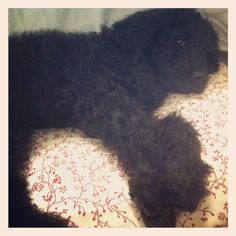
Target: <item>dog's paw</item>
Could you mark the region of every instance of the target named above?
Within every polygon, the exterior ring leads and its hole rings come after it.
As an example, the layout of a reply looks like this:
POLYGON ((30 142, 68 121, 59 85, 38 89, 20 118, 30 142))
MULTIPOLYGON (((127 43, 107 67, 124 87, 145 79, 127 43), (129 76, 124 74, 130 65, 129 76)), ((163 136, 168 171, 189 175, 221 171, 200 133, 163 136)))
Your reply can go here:
POLYGON ((171 205, 179 210, 192 211, 197 207, 201 199, 207 195, 208 193, 206 186, 207 178, 212 168, 201 159, 201 145, 197 133, 190 123, 186 122, 182 118, 172 115, 160 121, 160 127, 159 133, 161 145, 160 159, 162 167, 165 188, 171 205))
POLYGON ((176 216, 172 209, 165 209, 167 210, 163 212, 159 211, 156 215, 149 215, 145 214, 142 210, 141 213, 142 219, 146 227, 175 227, 176 225, 176 216))
POLYGON ((165 192, 164 192, 160 182, 156 179, 151 176, 147 176, 143 177, 136 175, 130 179, 129 183, 130 189, 130 195, 136 206, 139 210, 143 221, 146 227, 175 227, 176 223, 176 218, 175 209, 170 205, 168 200, 168 196, 165 196, 165 192))

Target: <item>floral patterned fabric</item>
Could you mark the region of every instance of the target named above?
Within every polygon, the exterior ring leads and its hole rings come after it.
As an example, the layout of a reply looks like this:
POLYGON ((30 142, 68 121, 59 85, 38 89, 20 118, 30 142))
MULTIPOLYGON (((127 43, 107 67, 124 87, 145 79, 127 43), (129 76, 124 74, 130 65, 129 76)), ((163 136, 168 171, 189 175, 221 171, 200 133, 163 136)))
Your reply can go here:
MULTIPOLYGON (((35 135, 31 161, 26 173, 34 203, 44 210, 56 212, 63 217, 70 219, 70 226, 75 227, 144 227, 138 211, 130 198, 128 191, 127 178, 122 170, 117 164, 116 158, 112 152, 104 148, 101 141, 87 137, 80 131, 73 131, 69 129, 61 129, 59 130, 40 130, 35 135)), ((209 196, 202 200, 196 210, 192 213, 184 212, 179 215, 177 221, 177 227, 227 227, 228 217, 228 203, 227 196, 228 188, 227 184, 228 158, 227 150, 228 146, 227 127, 227 67, 221 64, 221 69, 216 75, 212 76, 207 89, 200 95, 171 95, 156 113, 157 116, 162 117, 173 111, 178 111, 181 116, 190 121, 199 133, 202 146, 202 159, 212 166, 213 170, 209 178, 208 188, 210 192, 209 196)))

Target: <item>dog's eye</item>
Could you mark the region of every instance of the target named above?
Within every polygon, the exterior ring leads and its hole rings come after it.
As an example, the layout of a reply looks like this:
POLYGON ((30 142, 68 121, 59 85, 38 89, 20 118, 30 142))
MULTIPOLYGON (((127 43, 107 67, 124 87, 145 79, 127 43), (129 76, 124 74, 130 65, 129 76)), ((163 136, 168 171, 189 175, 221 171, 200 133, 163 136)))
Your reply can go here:
POLYGON ((182 40, 177 40, 177 45, 181 47, 185 46, 186 42, 182 40))

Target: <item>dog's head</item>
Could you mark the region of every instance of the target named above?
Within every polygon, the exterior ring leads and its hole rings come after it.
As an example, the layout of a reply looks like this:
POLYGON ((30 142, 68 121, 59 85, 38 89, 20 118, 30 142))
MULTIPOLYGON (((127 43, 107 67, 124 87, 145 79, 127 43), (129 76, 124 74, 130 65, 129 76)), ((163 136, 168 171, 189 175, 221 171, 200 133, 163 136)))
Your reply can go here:
POLYGON ((202 92, 206 86, 208 79, 208 75, 218 70, 219 64, 219 59, 218 38, 211 24, 205 19, 199 13, 192 9, 163 9, 155 10, 155 9, 137 13, 118 23, 113 26, 114 31, 119 33, 120 40, 120 44, 127 53, 135 54, 135 58, 139 58, 139 62, 142 61, 145 65, 149 64, 155 72, 157 79, 156 83, 160 84, 165 89, 171 92, 186 93, 202 92))
POLYGON ((201 17, 200 14, 192 10, 180 10, 170 10, 166 12, 168 19, 165 25, 163 22, 164 29, 154 35, 153 36, 152 41, 154 46, 151 52, 151 57, 155 65, 157 65, 157 71, 163 73, 163 78, 166 79, 167 85, 171 91, 182 93, 202 92, 208 81, 209 74, 217 71, 219 66, 219 59, 218 40, 215 32, 209 22, 201 17))

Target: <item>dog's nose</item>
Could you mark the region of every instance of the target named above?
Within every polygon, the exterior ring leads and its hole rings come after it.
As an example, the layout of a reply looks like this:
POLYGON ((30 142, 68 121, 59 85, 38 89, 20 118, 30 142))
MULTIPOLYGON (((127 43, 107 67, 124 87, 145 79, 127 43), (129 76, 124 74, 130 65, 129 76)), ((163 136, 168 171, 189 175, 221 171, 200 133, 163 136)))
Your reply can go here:
POLYGON ((206 75, 205 74, 205 73, 199 71, 195 71, 192 73, 192 77, 194 80, 198 80, 199 81, 204 79, 206 75))

